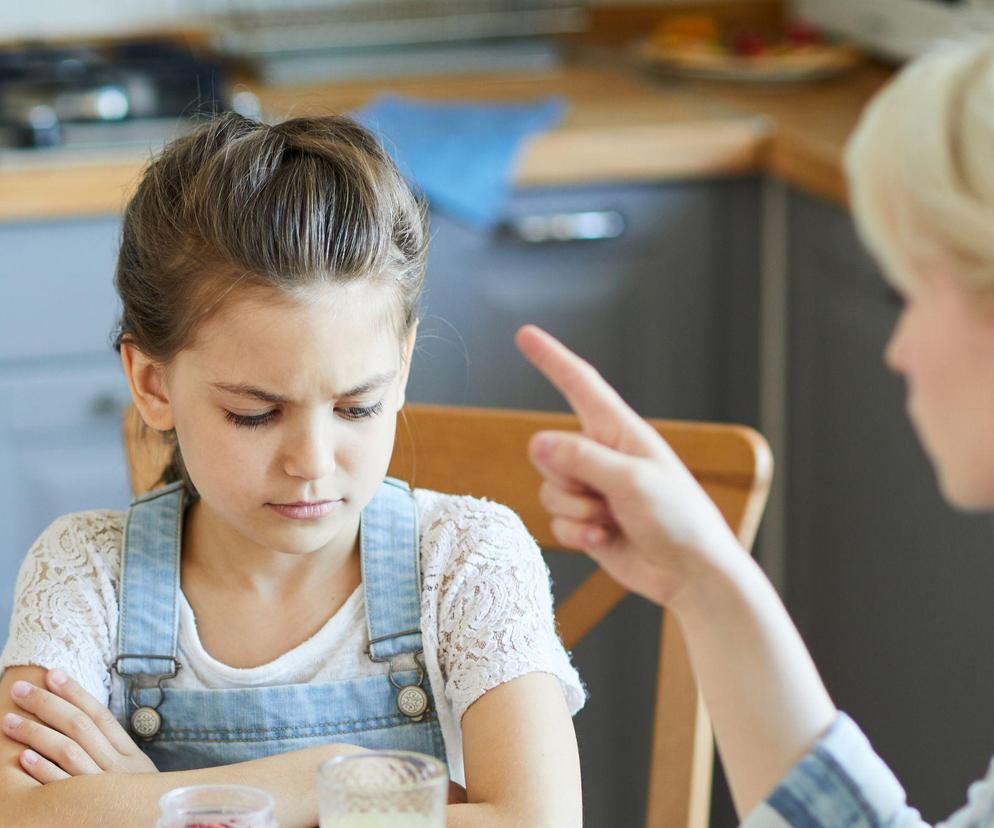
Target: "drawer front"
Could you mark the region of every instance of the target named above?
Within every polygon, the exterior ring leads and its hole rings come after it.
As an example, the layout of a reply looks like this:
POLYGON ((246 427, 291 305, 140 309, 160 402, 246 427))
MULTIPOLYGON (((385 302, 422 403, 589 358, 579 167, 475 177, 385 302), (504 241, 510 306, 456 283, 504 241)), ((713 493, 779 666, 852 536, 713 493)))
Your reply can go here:
POLYGON ((47 358, 81 354, 97 354, 108 351, 111 333, 119 313, 119 305, 113 285, 113 279, 120 223, 116 216, 82 220, 0 224, 0 280, 4 294, 0 303, 0 360, 47 358))

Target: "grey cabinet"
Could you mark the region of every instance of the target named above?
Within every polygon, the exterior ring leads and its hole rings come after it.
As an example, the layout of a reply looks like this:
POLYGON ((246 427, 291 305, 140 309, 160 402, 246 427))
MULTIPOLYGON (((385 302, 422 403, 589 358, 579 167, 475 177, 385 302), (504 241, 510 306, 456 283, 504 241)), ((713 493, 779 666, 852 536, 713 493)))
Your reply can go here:
POLYGON ((543 325, 596 365, 630 403, 647 416, 701 418, 725 416, 752 417, 755 409, 755 356, 741 345, 754 336, 757 307, 756 286, 758 232, 756 183, 750 180, 703 183, 556 188, 519 191, 506 207, 504 223, 494 232, 479 232, 437 215, 432 216, 432 241, 420 340, 412 371, 410 399, 445 403, 563 409, 561 397, 516 353, 512 334, 525 321, 543 325), (583 216, 616 216, 611 238, 560 240, 556 236, 557 226, 581 236, 583 216), (537 220, 546 230, 529 239, 528 230, 537 220))
POLYGON ((0 224, 3 300, 0 304, 0 566, 0 639, 6 641, 14 581, 21 559, 39 533, 59 515, 90 508, 126 508, 129 492, 120 434, 120 415, 128 394, 117 356, 109 349, 109 337, 118 309, 111 281, 118 227, 115 217, 69 221, 0 224))
POLYGON ((14 580, 21 559, 41 530, 58 516, 83 509, 128 507, 129 489, 121 439, 121 414, 127 390, 119 368, 110 361, 106 366, 69 368, 0 377, 0 398, 4 403, 0 413, 0 519, 4 527, 0 557, 0 635, 6 641, 14 580))
POLYGON ((986 612, 994 579, 994 534, 990 517, 959 515, 942 501, 931 469, 904 414, 904 382, 886 369, 881 355, 898 313, 898 303, 859 243, 847 212, 802 194, 792 192, 789 203, 788 402, 786 599, 837 704, 855 718, 905 785, 912 803, 931 820, 946 816, 964 801, 967 784, 985 772, 994 741, 989 699, 994 698, 994 663, 990 656, 990 625, 986 612))

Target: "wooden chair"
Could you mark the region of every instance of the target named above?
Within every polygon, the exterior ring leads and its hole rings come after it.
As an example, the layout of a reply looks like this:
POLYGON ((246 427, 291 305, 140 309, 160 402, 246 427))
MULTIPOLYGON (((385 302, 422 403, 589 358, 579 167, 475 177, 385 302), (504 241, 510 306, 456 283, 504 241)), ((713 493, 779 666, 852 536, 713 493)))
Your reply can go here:
MULTIPOLYGON (((538 498, 540 478, 527 460, 526 446, 531 434, 544 429, 578 429, 578 420, 571 415, 505 410, 417 405, 408 405, 400 421, 390 473, 419 487, 489 498, 513 508, 544 550, 558 548, 538 498)), ((662 629, 646 822, 647 828, 706 828, 708 822, 713 753, 710 723, 700 698, 680 629, 671 619, 662 629)), ((760 521, 772 475, 772 458, 764 438, 749 428, 733 425, 651 420, 716 503, 745 548, 750 549, 760 521)), ((628 592, 598 569, 556 608, 557 620, 565 647, 573 648, 628 592)), ((141 493, 156 485, 168 453, 155 432, 143 437, 140 420, 133 408, 125 417, 125 443, 134 493, 141 493)))

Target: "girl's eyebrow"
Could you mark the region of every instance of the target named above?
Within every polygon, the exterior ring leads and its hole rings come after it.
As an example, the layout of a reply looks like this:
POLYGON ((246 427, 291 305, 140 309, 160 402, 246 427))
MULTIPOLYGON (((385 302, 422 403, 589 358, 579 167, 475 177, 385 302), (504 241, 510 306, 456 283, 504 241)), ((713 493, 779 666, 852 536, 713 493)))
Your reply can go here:
MULTIPOLYGON (((210 385, 219 390, 240 396, 251 397, 266 402, 276 404, 284 404, 289 402, 284 396, 243 383, 235 384, 216 382, 210 385)), ((390 370, 373 376, 354 387, 332 396, 337 399, 341 398, 359 396, 386 385, 392 381, 397 374, 397 370, 390 370)))

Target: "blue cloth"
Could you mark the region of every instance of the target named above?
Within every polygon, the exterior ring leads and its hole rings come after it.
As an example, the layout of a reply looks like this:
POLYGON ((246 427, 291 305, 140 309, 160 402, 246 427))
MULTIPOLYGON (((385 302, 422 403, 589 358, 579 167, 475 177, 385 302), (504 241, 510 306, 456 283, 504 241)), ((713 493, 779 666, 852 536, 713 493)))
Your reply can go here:
MULTIPOLYGON (((114 668, 129 684, 123 724, 127 728, 138 708, 152 708, 161 718, 160 727, 149 740, 138 743, 160 771, 184 770, 246 761, 292 750, 341 741, 369 748, 412 750, 445 759, 445 749, 429 683, 421 663, 419 548, 416 505, 407 484, 387 477, 361 515, 360 548, 370 658, 383 664, 382 674, 324 683, 217 689, 190 689, 172 686, 176 674, 180 552, 185 500, 181 482, 139 497, 131 504, 126 525, 119 595, 119 651, 114 668), (428 708, 422 717, 401 710, 405 691, 423 700, 416 687, 426 692, 428 708)), ((144 709, 138 716, 148 722, 156 715, 144 709)))
POLYGON ((529 104, 429 102, 383 95, 355 114, 359 121, 377 133, 407 180, 424 194, 434 208, 478 227, 490 227, 496 223, 510 190, 514 161, 526 138, 555 126, 563 116, 566 106, 561 98, 548 98, 529 104))
MULTIPOLYGON (((904 790, 885 763, 873 750, 865 736, 854 722, 844 714, 840 714, 832 728, 787 774, 774 791, 748 815, 740 828, 888 828, 927 828, 918 811, 907 805, 904 790)), ((967 804, 936 828, 976 828, 994 826, 994 761, 986 777, 970 786, 967 793, 967 804)))

